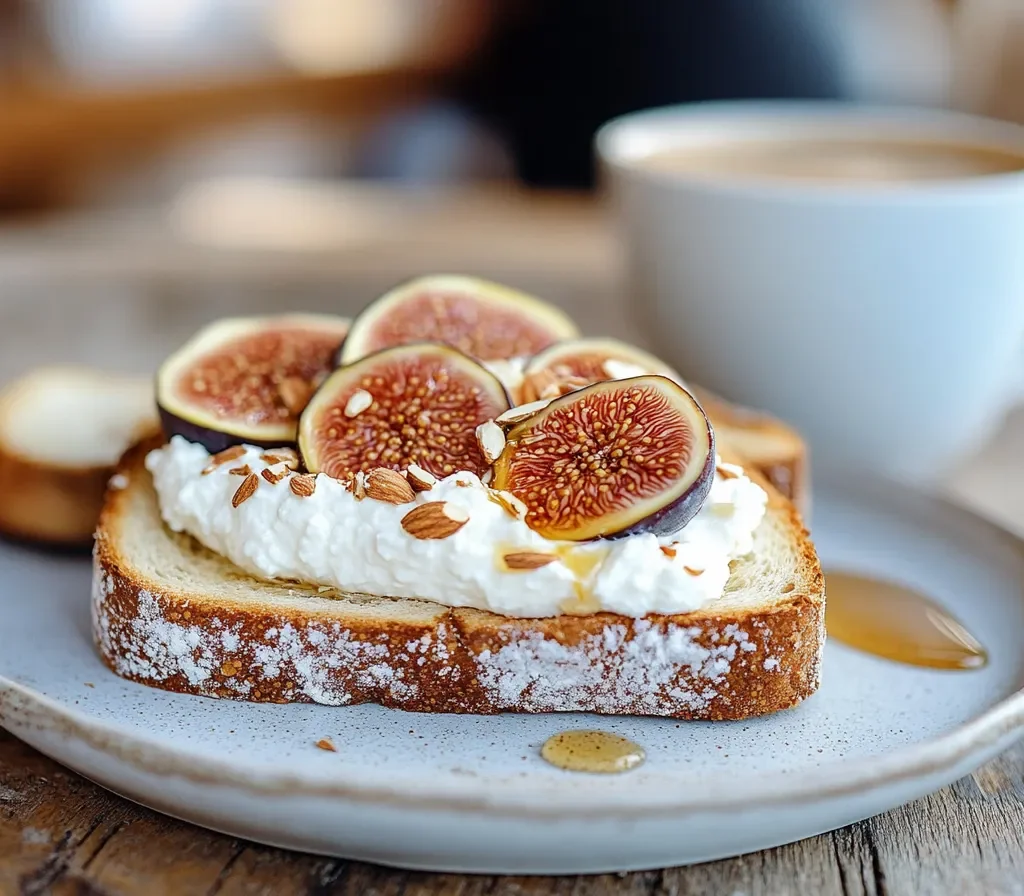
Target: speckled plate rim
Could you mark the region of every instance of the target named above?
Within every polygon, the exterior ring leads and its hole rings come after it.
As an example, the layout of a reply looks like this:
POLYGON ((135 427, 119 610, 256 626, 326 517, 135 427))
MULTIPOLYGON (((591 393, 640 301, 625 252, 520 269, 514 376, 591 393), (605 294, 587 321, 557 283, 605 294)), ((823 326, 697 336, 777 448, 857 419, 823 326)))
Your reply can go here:
MULTIPOLYGON (((559 793, 557 800, 537 800, 538 792, 517 782, 515 786, 482 793, 479 782, 446 780, 441 787, 428 779, 388 786, 359 782, 359 770, 340 765, 334 774, 269 771, 262 767, 240 767, 184 749, 173 749, 116 724, 102 723, 5 676, 0 676, 0 725, 14 729, 43 729, 81 742, 151 775, 182 778, 194 783, 233 787, 256 795, 307 796, 420 809, 472 812, 500 811, 504 816, 550 819, 585 816, 597 812, 611 819, 657 814, 724 813, 782 806, 795 806, 834 799, 934 775, 957 768, 974 757, 981 763, 997 746, 1004 747, 1024 733, 1024 686, 977 716, 942 735, 874 757, 832 762, 806 771, 798 778, 768 776, 754 784, 746 779, 730 788, 730 775, 705 776, 699 788, 680 792, 678 776, 667 772, 627 798, 595 787, 559 793)), ((942 499, 900 486, 899 502, 911 501, 961 528, 999 542, 1024 560, 1024 541, 969 510, 942 499)), ((890 501, 894 499, 892 484, 882 484, 890 501)), ((858 493, 872 488, 860 483, 858 493)))

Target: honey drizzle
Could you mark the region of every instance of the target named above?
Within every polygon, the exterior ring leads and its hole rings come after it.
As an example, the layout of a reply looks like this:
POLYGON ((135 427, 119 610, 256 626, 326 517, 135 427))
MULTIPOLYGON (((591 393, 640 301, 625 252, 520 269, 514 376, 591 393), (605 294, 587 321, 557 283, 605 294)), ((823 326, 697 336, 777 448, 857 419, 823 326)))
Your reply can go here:
POLYGON ((981 668, 988 663, 987 652, 974 636, 954 617, 929 598, 909 588, 893 583, 841 572, 829 572, 826 577, 826 626, 829 637, 870 654, 910 665, 949 670, 968 670, 981 668))
POLYGON ((553 735, 541 747, 541 755, 548 763, 565 770, 608 774, 621 773, 637 767, 645 761, 646 751, 638 744, 618 735, 598 730, 566 730, 553 735))
POLYGON ((574 581, 575 601, 565 601, 560 607, 561 611, 568 615, 587 615, 598 611, 601 607, 593 594, 593 585, 597 572, 609 554, 609 548, 594 550, 582 550, 573 545, 561 545, 554 550, 564 565, 573 573, 574 581))
MULTIPOLYGON (((560 612, 567 615, 588 615, 600 611, 600 604, 593 594, 593 587, 597 573, 610 552, 608 548, 584 549, 572 544, 554 544, 547 550, 557 555, 558 559, 573 575, 573 586, 575 597, 563 601, 559 608, 560 612)), ((495 567, 502 572, 512 572, 523 573, 523 570, 511 570, 505 560, 505 556, 526 550, 521 546, 498 544, 495 550, 495 567)))

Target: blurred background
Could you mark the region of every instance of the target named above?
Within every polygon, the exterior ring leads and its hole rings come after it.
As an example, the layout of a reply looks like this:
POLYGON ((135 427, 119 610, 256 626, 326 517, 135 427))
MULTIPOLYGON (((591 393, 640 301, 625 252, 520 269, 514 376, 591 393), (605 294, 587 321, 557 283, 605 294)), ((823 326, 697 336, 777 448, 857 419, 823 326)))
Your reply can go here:
POLYGON ((586 189, 592 186, 591 137, 599 124, 618 114, 653 105, 729 97, 826 97, 961 106, 1008 118, 1024 116, 1024 97, 1010 88, 1024 71, 1024 5, 1017 0, 746 0, 588 0, 132 0, 0 0, 0 213, 9 216, 70 208, 138 205, 179 200, 204 179, 218 177, 388 180, 420 185, 508 182, 537 188, 586 189))
POLYGON ((595 128, 614 116, 644 107, 706 99, 807 97, 954 107, 1024 122, 1024 0, 446 0, 0 0, 0 383, 40 363, 68 361, 146 372, 204 322, 217 317, 297 308, 349 314, 404 276, 449 269, 507 281, 564 305, 590 331, 643 342, 621 291, 619 245, 597 200, 591 148, 595 128))

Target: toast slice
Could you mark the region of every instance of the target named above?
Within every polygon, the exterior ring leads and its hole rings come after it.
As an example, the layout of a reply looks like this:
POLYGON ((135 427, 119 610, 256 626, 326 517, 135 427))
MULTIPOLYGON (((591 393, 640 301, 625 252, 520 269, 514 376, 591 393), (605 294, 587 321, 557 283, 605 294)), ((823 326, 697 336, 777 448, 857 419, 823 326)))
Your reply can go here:
POLYGON ((0 532, 12 537, 71 547, 89 545, 99 516, 108 479, 125 449, 144 435, 158 430, 150 379, 105 374, 85 368, 51 367, 38 369, 9 386, 0 397, 0 532))
POLYGON ((733 404, 702 388, 690 386, 714 426, 717 439, 723 450, 734 453, 749 467, 753 467, 781 493, 792 501, 805 516, 809 513, 811 498, 810 472, 806 444, 797 432, 775 417, 733 404))
POLYGON ((132 680, 178 692, 256 701, 305 702, 339 705, 373 702, 412 711, 473 713, 579 711, 667 716, 683 719, 738 719, 792 707, 817 689, 824 636, 824 582, 815 551, 793 505, 752 472, 753 478, 769 490, 768 513, 755 534, 755 552, 736 562, 725 595, 711 607, 684 615, 632 618, 607 613, 534 619, 510 618, 479 610, 451 608, 427 601, 356 594, 320 593, 314 585, 257 580, 187 536, 172 533, 163 524, 144 458, 154 442, 129 450, 107 495, 97 534, 92 605, 94 635, 103 659, 114 672, 132 680))

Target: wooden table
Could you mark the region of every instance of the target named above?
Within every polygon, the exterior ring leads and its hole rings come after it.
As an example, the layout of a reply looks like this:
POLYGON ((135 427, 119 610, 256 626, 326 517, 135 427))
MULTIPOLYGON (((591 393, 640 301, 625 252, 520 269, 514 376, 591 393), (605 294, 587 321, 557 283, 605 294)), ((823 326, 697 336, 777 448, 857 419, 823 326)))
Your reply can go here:
MULTIPOLYGON (((587 331, 637 335, 628 302, 616 299, 620 262, 616 243, 595 210, 576 200, 470 194, 419 197, 410 207, 387 192, 317 188, 310 213, 321 214, 335 236, 277 253, 268 243, 288 235, 267 231, 187 235, 211 196, 201 190, 183 199, 170 219, 149 215, 63 223, 0 235, 0 378, 41 362, 62 359, 146 369, 201 321, 217 316, 301 304, 313 310, 350 311, 389 283, 410 273, 455 267, 501 277, 561 301, 583 321, 587 331)), ((174 821, 113 796, 0 731, 0 894, 30 894, 374 894, 562 894, 570 896, 605 894, 1024 894, 1024 743, 934 796, 851 827, 778 849, 690 868, 582 878, 502 878, 410 873, 267 848, 174 821)), ((1024 412, 1012 415, 1002 433, 953 478, 952 495, 1024 534, 1024 477, 1016 474, 1024 447, 1024 412)))

